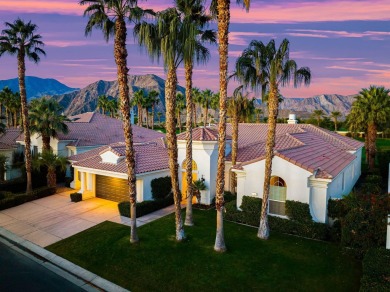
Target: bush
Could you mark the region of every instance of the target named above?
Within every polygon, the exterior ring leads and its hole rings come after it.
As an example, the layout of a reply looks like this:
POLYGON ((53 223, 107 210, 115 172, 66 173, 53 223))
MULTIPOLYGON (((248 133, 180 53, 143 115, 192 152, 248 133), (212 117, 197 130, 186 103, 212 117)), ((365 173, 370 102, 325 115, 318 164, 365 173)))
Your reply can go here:
POLYGON ((236 195, 229 191, 225 191, 224 194, 224 198, 225 204, 232 201, 237 199, 236 195))
POLYGON ((294 220, 300 222, 312 222, 312 217, 310 213, 310 209, 308 204, 296 201, 291 201, 287 200, 286 203, 286 215, 290 218, 288 219, 294 220))
POLYGON ((78 202, 82 201, 82 194, 77 192, 73 193, 71 193, 70 196, 71 202, 78 202))
MULTIPOLYGON (((173 196, 170 196, 163 199, 160 199, 152 201, 144 201, 136 204, 136 216, 137 218, 148 214, 158 210, 164 208, 173 204, 174 202, 173 196)), ((130 202, 128 201, 123 201, 119 203, 118 204, 118 209, 121 216, 129 217, 130 219, 130 202)))
POLYGON ((343 199, 331 199, 331 197, 328 201, 328 216, 334 219, 339 218, 341 218, 345 216, 345 212, 346 212, 343 199))
POLYGON ((389 171, 390 155, 390 151, 385 151, 381 150, 383 151, 377 152, 377 159, 381 176, 386 180, 389 176, 389 171))
POLYGON ((361 280, 361 291, 390 291, 390 251, 382 248, 369 249, 363 260, 363 276, 361 280))
POLYGON ((171 179, 171 177, 167 176, 165 177, 157 178, 152 180, 151 183, 151 188, 152 196, 154 200, 163 199, 167 197, 171 192, 172 188, 171 179))
POLYGON ((37 199, 41 198, 46 197, 55 193, 56 192, 56 188, 43 187, 36 189, 31 192, 27 193, 19 193, 15 194, 8 192, 2 192, 3 199, 0 199, 0 210, 3 210, 9 208, 37 199))
POLYGON ((0 187, 1 191, 5 191, 15 193, 21 193, 26 191, 26 179, 24 178, 19 178, 10 180, 0 182, 0 187))

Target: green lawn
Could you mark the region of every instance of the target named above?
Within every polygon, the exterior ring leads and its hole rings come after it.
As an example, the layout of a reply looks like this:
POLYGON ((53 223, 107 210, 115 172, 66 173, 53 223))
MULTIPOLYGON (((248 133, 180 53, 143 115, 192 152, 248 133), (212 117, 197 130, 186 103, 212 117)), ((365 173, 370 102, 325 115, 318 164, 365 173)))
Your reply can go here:
POLYGON ((174 219, 173 214, 139 228, 140 243, 136 245, 129 245, 129 227, 109 222, 104 222, 90 229, 48 247, 47 249, 101 276, 133 291, 307 291, 358 291, 361 274, 361 267, 360 263, 342 254, 337 245, 280 234, 271 234, 269 241, 261 241, 256 236, 256 229, 228 222, 225 223, 225 233, 228 250, 226 254, 218 254, 213 251, 215 235, 215 211, 204 211, 194 210, 196 226, 186 229, 188 239, 183 243, 176 243, 174 237, 174 219))

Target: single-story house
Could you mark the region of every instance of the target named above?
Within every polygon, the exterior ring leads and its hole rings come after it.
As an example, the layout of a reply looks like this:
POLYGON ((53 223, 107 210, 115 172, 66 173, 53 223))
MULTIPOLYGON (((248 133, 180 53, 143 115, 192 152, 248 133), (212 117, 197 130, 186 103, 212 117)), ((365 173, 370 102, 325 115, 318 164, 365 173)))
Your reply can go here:
POLYGON ((7 158, 6 165, 6 170, 4 179, 9 180, 15 178, 20 177, 21 174, 20 169, 13 168, 13 161, 18 158, 14 156, 18 155, 23 158, 22 154, 23 150, 22 148, 16 141, 21 132, 20 128, 7 128, 5 133, 0 134, 0 154, 5 156, 7 158))

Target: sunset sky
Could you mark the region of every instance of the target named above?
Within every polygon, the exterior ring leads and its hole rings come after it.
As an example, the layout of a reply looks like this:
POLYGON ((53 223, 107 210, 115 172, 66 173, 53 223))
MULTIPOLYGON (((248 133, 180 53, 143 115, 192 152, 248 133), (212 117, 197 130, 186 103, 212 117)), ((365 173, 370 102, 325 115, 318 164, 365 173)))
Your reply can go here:
MULTIPOLYGON (((355 94, 362 88, 371 85, 383 85, 390 88, 390 0, 318 0, 304 1, 300 0, 260 1, 252 0, 251 10, 248 14, 232 0, 229 57, 230 64, 229 71, 233 70, 236 57, 246 48, 250 41, 254 39, 267 42, 274 37, 278 45, 284 37, 290 39, 290 57, 295 59, 299 66, 309 66, 312 72, 312 84, 307 88, 284 88, 281 93, 287 97, 308 97, 320 94, 355 94)), ((91 37, 84 37, 84 30, 87 19, 82 16, 84 8, 78 5, 78 1, 70 0, 5 0, 0 0, 0 29, 4 29, 4 22, 12 22, 18 17, 36 23, 43 38, 47 55, 39 65, 27 64, 27 74, 44 78, 54 78, 72 87, 83 87, 98 80, 116 80, 116 74, 112 42, 106 44, 100 31, 94 31, 91 37)), ((165 74, 162 64, 152 63, 147 55, 134 43, 131 27, 129 27, 128 42, 130 74, 155 74, 165 79, 165 74)), ((194 85, 202 89, 209 88, 218 92, 219 79, 217 46, 211 48, 211 58, 209 64, 195 67, 194 85)), ((5 56, 0 59, 0 79, 16 78, 17 74, 16 58, 5 56)), ((140 6, 160 10, 173 5, 171 0, 156 1, 139 1, 140 6)), ((178 71, 180 84, 184 86, 183 69, 178 71)), ((230 91, 236 84, 229 84, 230 91)))

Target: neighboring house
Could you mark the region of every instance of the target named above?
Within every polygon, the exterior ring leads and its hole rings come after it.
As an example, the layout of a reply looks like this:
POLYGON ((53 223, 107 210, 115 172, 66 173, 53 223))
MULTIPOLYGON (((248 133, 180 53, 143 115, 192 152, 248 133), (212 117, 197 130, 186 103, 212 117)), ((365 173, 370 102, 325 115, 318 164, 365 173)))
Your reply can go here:
POLYGON ((7 168, 4 180, 8 180, 20 177, 21 176, 21 172, 19 168, 14 168, 13 163, 16 155, 22 155, 22 148, 16 141, 16 140, 20 134, 21 130, 18 128, 7 128, 5 133, 0 134, 0 154, 1 154, 7 157, 7 168))
MULTIPOLYGON (((85 153, 69 157, 75 172, 74 180, 70 186, 78 190, 86 196, 94 196, 119 202, 125 200, 129 200, 129 196, 127 174, 127 167, 125 159, 125 145, 123 141, 106 146, 100 147, 85 153)), ((162 138, 154 141, 139 143, 134 143, 135 159, 136 168, 135 169, 137 179, 136 183, 137 197, 137 201, 152 200, 151 191, 151 181, 155 178, 163 177, 169 175, 168 164, 168 153, 162 138)))

